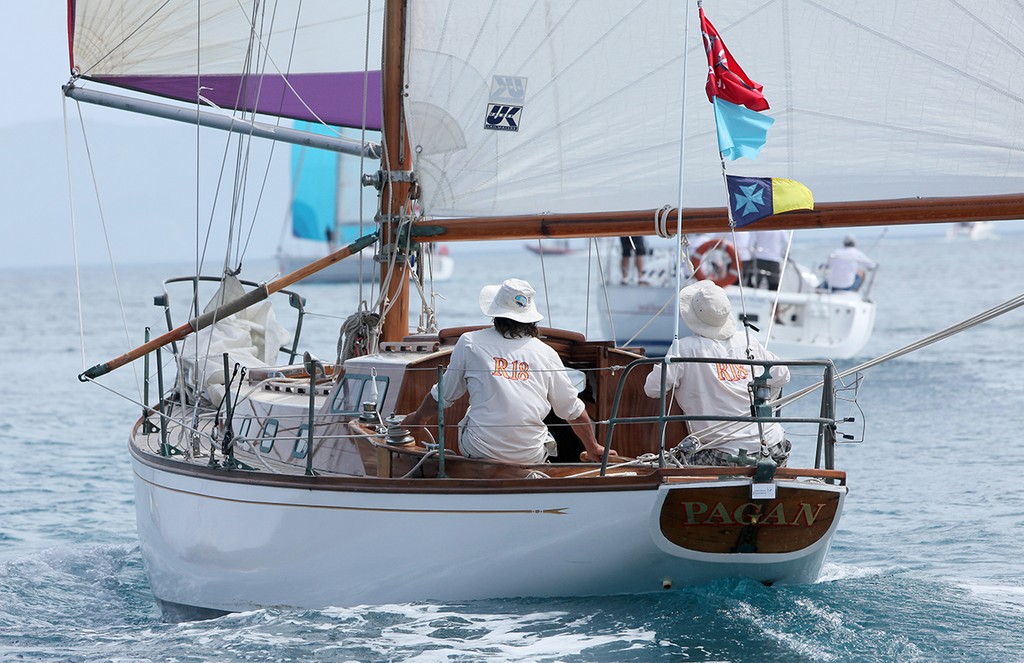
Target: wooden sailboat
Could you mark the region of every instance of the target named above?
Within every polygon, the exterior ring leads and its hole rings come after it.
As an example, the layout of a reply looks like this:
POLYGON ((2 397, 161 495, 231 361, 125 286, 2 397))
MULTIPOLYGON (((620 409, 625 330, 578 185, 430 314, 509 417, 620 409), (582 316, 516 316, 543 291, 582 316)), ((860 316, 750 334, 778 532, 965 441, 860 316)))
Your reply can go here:
MULTIPOLYGON (((641 392, 645 375, 665 363, 564 330, 544 330, 544 340, 586 378, 581 395, 600 433, 628 462, 574 462, 576 449, 559 450, 570 462, 528 466, 463 458, 459 453, 457 419, 466 403, 424 436, 413 436, 389 415, 411 411, 442 372, 462 328, 410 336, 406 264, 413 242, 590 237, 725 231, 728 217, 720 204, 721 172, 706 122, 681 111, 701 107, 703 54, 699 39, 684 40, 686 8, 668 0, 503 4, 441 0, 385 3, 383 45, 382 170, 367 180, 380 190, 379 231, 320 261, 265 285, 224 282, 207 313, 81 375, 88 381, 195 333, 206 333, 318 270, 376 243, 381 269, 380 343, 332 368, 306 355, 285 365, 248 364, 243 376, 230 350, 209 359, 224 370, 186 370, 134 426, 129 440, 141 550, 154 595, 167 610, 230 611, 273 605, 314 607, 415 600, 656 592, 721 577, 746 576, 768 584, 814 582, 838 528, 847 493, 845 472, 835 469, 836 423, 832 366, 826 362, 793 364, 816 375, 819 398, 802 417, 757 400, 753 419, 808 427, 817 450, 813 468, 692 467, 680 453, 687 417, 641 392), (696 85, 679 99, 684 60, 696 85), (680 134, 691 134, 680 161, 680 134)), ((849 10, 846 3, 708 3, 709 9, 772 90, 780 140, 752 167, 804 181, 816 191, 816 210, 765 219, 758 228, 853 226, 1024 218, 1024 163, 1003 128, 1024 117, 1015 89, 1022 57, 1016 49, 1024 12, 991 0, 967 17, 952 5, 930 9, 927 22, 905 5, 876 0, 849 10), (895 96, 881 90, 876 67, 887 66, 902 80, 895 96), (963 76, 954 95, 948 85, 955 73, 963 76)), ((329 91, 337 102, 345 76, 319 64, 319 49, 331 50, 341 2, 306 0, 277 7, 303 54, 284 68, 258 15, 263 3, 73 0, 68 4, 74 79, 65 92, 74 99, 117 105, 90 94, 88 80, 154 92, 194 104, 184 115, 200 116, 208 105, 345 124, 337 104, 312 104, 329 91), (194 43, 203 57, 153 58, 141 43, 194 43), (252 74, 250 62, 273 62, 277 72, 252 74), (160 20, 185 8, 179 22, 160 20)), ((261 136, 276 133, 251 121, 202 116, 202 122, 261 136)), ((364 154, 374 147, 289 134, 284 139, 364 154)))

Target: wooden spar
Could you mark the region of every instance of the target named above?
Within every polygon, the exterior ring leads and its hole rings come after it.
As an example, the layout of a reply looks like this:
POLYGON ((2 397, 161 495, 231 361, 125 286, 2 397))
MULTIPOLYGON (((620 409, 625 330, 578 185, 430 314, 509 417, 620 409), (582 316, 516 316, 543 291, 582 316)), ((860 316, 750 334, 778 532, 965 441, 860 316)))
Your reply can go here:
POLYGON ((329 266, 354 254, 375 243, 377 239, 377 233, 371 233, 332 253, 273 281, 251 291, 246 294, 192 320, 110 361, 91 367, 78 376, 83 381, 104 375, 147 354, 172 342, 180 340, 192 333, 210 326, 216 322, 245 309, 329 266))
MULTIPOLYGON (((924 198, 828 203, 815 203, 815 210, 800 210, 764 218, 737 231, 858 227, 1024 219, 1024 194, 951 198, 924 198)), ((570 214, 549 214, 476 218, 438 219, 415 222, 412 233, 417 242, 430 242, 656 235, 655 220, 659 210, 570 214)), ((725 207, 713 208, 683 209, 682 228, 686 233, 715 233, 729 230, 725 207)), ((675 235, 676 213, 673 209, 664 225, 670 235, 675 235)))
POLYGON ((386 314, 381 317, 380 341, 399 341, 408 334, 409 281, 406 271, 406 255, 402 248, 398 230, 403 208, 408 207, 411 184, 412 159, 406 134, 402 102, 403 97, 405 22, 405 1, 394 0, 385 3, 382 80, 383 110, 382 142, 384 149, 382 168, 384 174, 379 201, 379 212, 381 239, 381 253, 385 258, 396 257, 394 264, 388 259, 382 260, 380 282, 387 285, 386 298, 382 300, 382 307, 388 307, 386 314), (397 273, 389 275, 388 270, 395 266, 397 273), (406 174, 410 177, 395 177, 406 174))

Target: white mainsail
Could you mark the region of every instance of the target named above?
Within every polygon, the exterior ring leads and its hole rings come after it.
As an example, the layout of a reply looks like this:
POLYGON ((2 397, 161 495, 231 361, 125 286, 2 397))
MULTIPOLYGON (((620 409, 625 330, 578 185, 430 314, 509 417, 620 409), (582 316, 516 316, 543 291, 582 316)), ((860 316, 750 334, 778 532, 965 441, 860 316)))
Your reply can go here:
MULTIPOLYGON (((475 216, 646 209, 678 204, 684 4, 675 0, 544 0, 528 3, 483 3, 472 0, 422 0, 409 4, 406 104, 416 170, 428 216, 475 216), (498 130, 484 128, 495 106, 508 107, 516 126, 500 121, 498 130)), ((794 178, 808 185, 819 202, 1018 193, 1024 190, 1024 116, 1020 90, 1024 88, 1024 8, 996 0, 916 3, 885 0, 763 0, 739 3, 704 0, 705 12, 728 39, 734 56, 763 84, 775 123, 759 159, 729 162, 731 173, 794 178)), ((708 65, 700 46, 691 42, 688 75, 684 207, 722 206, 725 201, 711 107, 702 88, 708 65)))

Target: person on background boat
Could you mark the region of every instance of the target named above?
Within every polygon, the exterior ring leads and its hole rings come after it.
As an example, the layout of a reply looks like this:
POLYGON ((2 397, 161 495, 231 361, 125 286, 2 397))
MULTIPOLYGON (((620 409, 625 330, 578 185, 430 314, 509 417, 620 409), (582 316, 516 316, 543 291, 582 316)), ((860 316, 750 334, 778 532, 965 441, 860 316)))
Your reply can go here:
POLYGON ((788 233, 783 230, 773 230, 769 231, 754 231, 750 240, 750 251, 753 258, 753 263, 750 286, 772 290, 777 290, 781 279, 782 267, 788 242, 788 233))
POLYGON ((597 442, 592 424, 558 354, 538 338, 537 322, 543 318, 536 308, 534 289, 523 279, 507 279, 502 284, 485 286, 480 292, 479 303, 482 312, 493 319, 493 327, 463 334, 457 341, 442 379, 443 391, 439 396, 436 383, 424 398, 416 411, 405 418, 402 425, 409 427, 431 424, 437 420, 438 401, 447 409, 468 390, 470 406, 459 426, 459 447, 464 456, 527 464, 541 463, 556 454, 555 441, 544 421, 550 410, 567 422, 584 445, 590 460, 602 458, 604 447, 597 442))
POLYGON ((865 269, 874 270, 878 265, 873 261, 856 246, 855 238, 848 234, 844 239, 842 247, 832 252, 826 263, 826 278, 821 287, 833 291, 858 291, 864 281, 866 273, 865 269))
POLYGON ((735 247, 740 264, 740 280, 744 286, 754 287, 754 266, 752 246, 753 232, 740 232, 735 234, 735 247))
MULTIPOLYGON (((746 359, 748 347, 745 335, 737 329, 730 302, 724 290, 708 279, 684 287, 679 293, 680 316, 694 334, 674 341, 667 356, 703 358, 746 359)), ((674 390, 677 403, 685 414, 699 416, 748 416, 752 410, 748 386, 753 377, 750 365, 730 363, 670 363, 666 369, 666 390, 674 390)), ((742 450, 753 457, 761 450, 761 433, 769 453, 779 466, 786 466, 791 446, 780 423, 764 423, 759 427, 757 423, 731 423, 716 421, 688 421, 689 433, 699 441, 699 448, 685 457, 689 465, 727 466, 736 464, 734 458, 742 450)), ((788 366, 773 366, 768 381, 772 398, 777 397, 790 378, 788 366)), ((646 379, 644 391, 650 398, 660 398, 662 368, 657 364, 646 379)), ((754 360, 779 361, 778 357, 751 337, 749 349, 754 360)))
POLYGON ((621 247, 621 283, 624 285, 628 284, 629 280, 631 262, 635 265, 636 269, 638 285, 650 285, 645 279, 643 270, 644 266, 644 257, 647 253, 646 245, 644 236, 634 236, 632 237, 620 237, 621 247))

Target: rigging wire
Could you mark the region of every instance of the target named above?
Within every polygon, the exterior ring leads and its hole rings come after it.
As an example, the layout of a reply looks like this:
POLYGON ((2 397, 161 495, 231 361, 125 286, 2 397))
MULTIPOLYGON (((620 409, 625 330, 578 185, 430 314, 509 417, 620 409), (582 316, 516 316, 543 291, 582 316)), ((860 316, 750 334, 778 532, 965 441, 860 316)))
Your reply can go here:
MULTIPOLYGON (((772 331, 778 315, 780 295, 783 283, 789 263, 789 258, 795 231, 790 230, 782 263, 780 269, 778 286, 774 294, 765 336, 765 340, 764 347, 767 349, 772 339, 772 331)), ((796 274, 800 279, 800 273, 796 274)), ((742 275, 740 280, 742 281, 742 275)))
POLYGON ((548 325, 554 327, 554 323, 551 316, 550 301, 551 299, 549 293, 546 275, 545 260, 543 246, 540 238, 537 239, 537 240, 541 266, 543 286, 545 297, 545 303, 548 320, 548 325))
MULTIPOLYGON (((372 0, 367 0, 366 13, 366 26, 364 36, 363 100, 361 118, 361 144, 366 145, 367 119, 367 109, 369 89, 369 59, 371 26, 372 0)), ((364 209, 365 189, 362 185, 362 179, 365 174, 365 154, 361 151, 360 159, 359 204, 359 237, 364 236, 364 209)), ((360 251, 358 256, 359 264, 359 274, 358 278, 360 303, 364 302, 363 283, 364 252, 360 251)))
POLYGON ((605 273, 601 257, 600 245, 595 237, 593 240, 598 267, 598 273, 602 287, 606 310, 608 314, 608 322, 611 339, 615 344, 617 338, 614 327, 614 323, 608 290, 608 278, 605 273))
MULTIPOLYGON (((678 186, 675 263, 676 267, 675 292, 679 292, 682 286, 680 265, 682 253, 682 219, 684 206, 685 132, 686 121, 685 102, 686 91, 688 87, 688 69, 689 51, 688 47, 690 31, 690 2, 686 2, 684 16, 682 72, 680 92, 681 98, 680 112, 679 171, 678 186)), ((679 337, 680 313, 681 303, 677 295, 674 321, 673 342, 678 341, 679 337)))
MULTIPOLYGON (((923 338, 841 372, 837 373, 837 380, 854 373, 861 372, 883 363, 921 349, 944 339, 955 335, 1014 310, 1024 305, 1024 292, 1014 297, 961 321, 947 327, 923 338)), ((781 406, 793 401, 821 385, 813 385, 779 400, 777 405, 781 406)))
POLYGON ((587 283, 584 313, 585 318, 584 333, 585 338, 589 338, 589 324, 590 298, 592 287, 592 267, 593 245, 597 238, 592 238, 588 243, 587 278, 587 283))
POLYGON ((86 356, 84 322, 84 312, 82 300, 82 288, 79 255, 77 218, 74 192, 72 182, 70 143, 70 135, 68 123, 68 98, 62 94, 62 109, 65 144, 66 174, 69 197, 69 215, 71 223, 73 255, 79 328, 79 340, 82 365, 83 370, 88 366, 86 356))
MULTIPOLYGON (((924 348, 944 339, 951 337, 1016 309, 1024 305, 1024 292, 1012 298, 918 340, 845 370, 836 372, 835 379, 840 381, 849 376, 861 373, 876 366, 924 348)), ((797 391, 767 403, 774 408, 780 408, 788 405, 821 388, 823 383, 817 382, 797 391)), ((700 432, 701 436, 722 433, 735 424, 731 422, 723 422, 700 432)), ((713 439, 703 442, 704 446, 713 441, 713 439)))
MULTIPOLYGON (((120 313, 126 342, 130 347, 132 343, 120 282, 110 238, 90 146, 80 105, 75 104, 78 108, 79 124, 93 189, 96 199, 97 211, 109 262, 118 306, 120 313)), ((84 321, 81 299, 81 284, 77 246, 77 227, 75 223, 74 204, 71 182, 71 165, 70 161, 69 132, 67 124, 67 107, 65 98, 64 108, 65 130, 65 140, 70 202, 71 200, 73 232, 75 236, 75 267, 81 336, 80 343, 82 351, 83 367, 87 366, 85 359, 84 321)), ((142 393, 137 367, 133 366, 133 373, 138 394, 142 393)))

